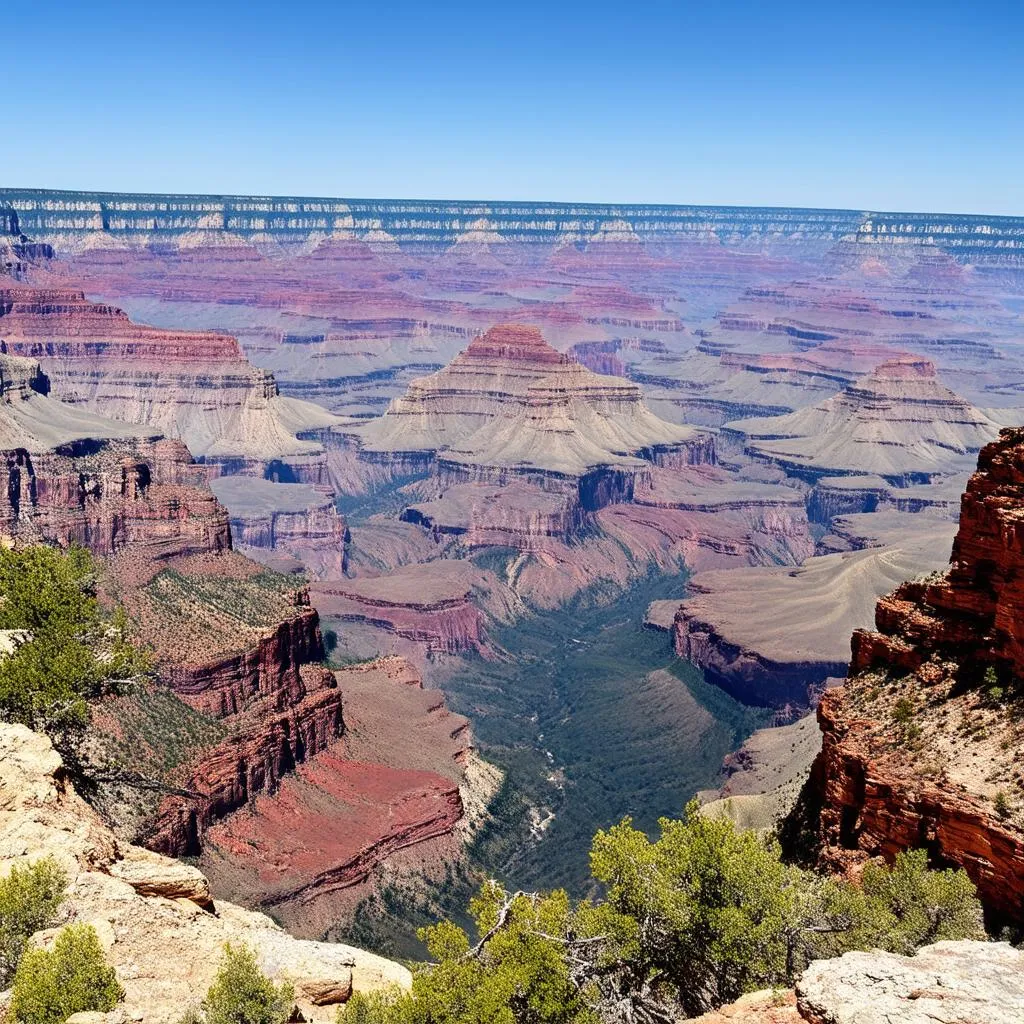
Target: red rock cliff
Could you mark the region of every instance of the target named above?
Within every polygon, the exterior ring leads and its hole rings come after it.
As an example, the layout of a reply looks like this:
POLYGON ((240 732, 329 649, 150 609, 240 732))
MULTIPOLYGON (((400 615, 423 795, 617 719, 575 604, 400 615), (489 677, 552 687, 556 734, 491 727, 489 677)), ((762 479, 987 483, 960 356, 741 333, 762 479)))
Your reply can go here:
POLYGON ((1024 430, 1004 430, 999 440, 985 447, 963 498, 961 519, 947 572, 904 585, 878 602, 875 631, 857 631, 853 638, 853 659, 848 686, 824 696, 818 713, 825 740, 808 788, 810 804, 821 806, 817 829, 825 862, 845 865, 876 854, 891 860, 899 850, 924 846, 937 863, 961 865, 973 880, 993 921, 1024 923, 1024 774, 1020 769, 1021 737, 1019 723, 1024 649, 1024 430))

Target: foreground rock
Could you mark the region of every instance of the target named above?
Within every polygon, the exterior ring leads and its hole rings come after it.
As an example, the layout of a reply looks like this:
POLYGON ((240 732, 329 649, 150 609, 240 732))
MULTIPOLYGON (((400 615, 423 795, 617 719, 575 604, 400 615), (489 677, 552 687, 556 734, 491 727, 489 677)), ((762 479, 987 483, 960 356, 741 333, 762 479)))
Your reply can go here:
MULTIPOLYGON (((409 972, 397 964, 348 946, 296 940, 266 917, 225 902, 211 903, 208 883, 198 870, 118 841, 93 810, 72 789, 50 741, 22 726, 4 725, 0 727, 0 871, 52 854, 67 873, 70 881, 66 911, 71 920, 94 925, 125 992, 123 1011, 127 1018, 162 1024, 179 1020, 187 1007, 196 1005, 212 982, 224 942, 247 943, 254 949, 263 970, 276 980, 295 985, 297 1007, 306 1021, 333 1021, 337 1004, 346 1000, 353 991, 368 991, 394 983, 409 985, 409 972)), ((51 942, 54 930, 38 935, 38 942, 51 942)))
POLYGON ((876 951, 848 953, 837 959, 812 963, 797 986, 799 1016, 812 1024, 1016 1024, 1024 1018, 1024 953, 1004 943, 964 942, 941 942, 923 949, 911 958, 876 951))
POLYGON ((807 790, 807 811, 825 863, 844 867, 876 854, 892 859, 899 850, 925 845, 937 860, 962 866, 974 882, 991 921, 1019 924, 1024 920, 1024 776, 1020 766, 1021 738, 1015 680, 1024 676, 1024 559, 1019 528, 1024 510, 1024 432, 1008 430, 982 452, 963 499, 960 525, 947 572, 904 584, 877 604, 876 631, 854 633, 851 677, 845 689, 827 694, 817 711, 825 739, 807 790))
POLYGON ((970 941, 944 942, 924 948, 911 958, 878 951, 849 953, 839 958, 812 962, 797 985, 796 992, 757 992, 695 1019, 694 1024, 1017 1024, 1024 1016, 1024 953, 1006 944, 970 941))

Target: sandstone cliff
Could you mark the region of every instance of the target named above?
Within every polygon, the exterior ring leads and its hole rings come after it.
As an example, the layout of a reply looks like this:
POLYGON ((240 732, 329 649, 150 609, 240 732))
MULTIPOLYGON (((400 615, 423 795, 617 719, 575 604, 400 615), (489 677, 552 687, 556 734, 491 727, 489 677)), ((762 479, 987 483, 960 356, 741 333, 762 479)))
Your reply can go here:
POLYGON ((3 351, 40 360, 62 399, 104 416, 148 426, 156 433, 183 439, 195 455, 238 469, 270 471, 296 476, 323 478, 322 446, 314 441, 300 440, 298 434, 331 426, 339 420, 315 404, 280 396, 272 375, 247 363, 235 338, 219 333, 164 330, 132 322, 124 312, 110 305, 89 302, 82 292, 67 288, 38 288, 13 284, 0 290, 0 335, 3 351))
POLYGON ((877 604, 876 631, 854 633, 851 677, 845 689, 826 694, 818 710, 825 741, 805 794, 826 863, 847 864, 878 853, 890 859, 902 848, 925 846, 937 862, 962 865, 974 881, 992 921, 1024 922, 1024 776, 1020 773, 1019 680, 1024 677, 1024 653, 1018 628, 1024 614, 1024 557, 1019 526, 1024 505, 1024 433, 1009 429, 984 449, 963 498, 960 524, 947 572, 904 584, 877 604))
MULTIPOLYGON (((407 986, 411 980, 405 967, 348 946, 296 940, 265 916, 213 898, 207 880, 197 869, 118 841, 94 811, 75 793, 49 740, 19 725, 0 725, 0 863, 4 870, 51 855, 67 873, 70 882, 65 912, 69 919, 93 925, 125 991, 124 1003, 110 1019, 144 1020, 156 1024, 172 1024, 190 1007, 196 1007, 212 981, 224 943, 246 943, 253 948, 263 969, 276 980, 292 982, 301 1019, 317 1022, 333 1022, 337 1007, 355 991, 371 991, 394 983, 407 986)), ((53 940, 53 930, 35 937, 43 945, 53 940)))

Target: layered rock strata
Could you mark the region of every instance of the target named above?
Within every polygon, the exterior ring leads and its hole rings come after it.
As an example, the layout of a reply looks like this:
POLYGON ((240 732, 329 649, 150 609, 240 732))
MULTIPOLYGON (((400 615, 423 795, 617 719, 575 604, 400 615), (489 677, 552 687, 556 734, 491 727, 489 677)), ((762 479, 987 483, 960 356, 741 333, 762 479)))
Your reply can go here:
POLYGON ((358 440, 362 458, 371 461, 406 460, 419 454, 435 459, 441 487, 464 482, 503 483, 517 478, 548 490, 577 492, 581 507, 588 511, 631 498, 637 478, 646 474, 652 464, 675 465, 714 461, 713 444, 707 435, 657 419, 643 404, 639 387, 623 379, 598 376, 550 347, 536 328, 508 324, 495 327, 475 340, 447 368, 413 383, 405 396, 393 402, 385 415, 360 427, 343 428, 358 440))
POLYGON ((845 675, 850 631, 871 621, 875 601, 899 580, 939 566, 954 529, 953 524, 923 518, 903 527, 903 539, 888 545, 808 558, 800 567, 756 567, 699 573, 688 582, 691 595, 681 603, 672 624, 676 653, 704 669, 706 677, 746 703, 779 708, 806 708, 825 678, 845 675))
POLYGON ((118 308, 88 301, 82 292, 67 288, 12 286, 0 290, 0 337, 6 352, 40 360, 53 381, 56 392, 66 401, 126 422, 144 424, 158 433, 183 439, 195 456, 223 463, 229 468, 311 478, 318 483, 325 475, 320 443, 298 438, 299 433, 327 428, 339 420, 315 404, 280 396, 272 375, 248 364, 234 338, 220 333, 165 330, 134 323, 118 308))
POLYGON ((1024 615, 1024 557, 1019 526, 1024 506, 1024 433, 1010 429, 983 450, 963 498, 960 525, 946 572, 902 585, 877 604, 874 630, 854 633, 851 678, 845 690, 826 695, 818 711, 825 742, 808 787, 809 807, 818 811, 817 828, 825 862, 845 864, 876 854, 891 858, 902 849, 924 845, 938 862, 960 865, 968 872, 994 922, 1024 922, 1024 780, 1019 767, 1020 735, 1015 721, 1018 681, 1024 673, 1024 652, 1018 626, 1024 615))
POLYGON ((211 481, 211 488, 228 510, 234 542, 251 556, 273 567, 292 567, 302 569, 312 577, 343 577, 347 570, 347 549, 349 534, 345 520, 337 511, 332 499, 321 490, 301 484, 285 484, 236 476, 222 476, 211 481))
MULTIPOLYGON (((263 915, 211 897, 209 882, 197 869, 118 841, 96 813, 76 794, 50 741, 20 725, 0 726, 0 859, 5 870, 53 856, 70 879, 65 907, 73 919, 93 926, 125 992, 121 1009, 128 1018, 170 1024, 199 1003, 214 978, 225 942, 248 944, 255 952, 262 969, 276 981, 288 981, 295 987, 296 1009, 306 1021, 329 1023, 353 991, 369 992, 393 984, 409 986, 409 972, 399 965, 349 946, 297 940, 263 915)), ((33 941, 44 946, 51 944, 57 929, 36 934, 33 941)))
POLYGON ((613 240, 621 245, 637 239, 670 240, 818 239, 832 243, 845 239, 869 249, 886 244, 935 244, 964 262, 1010 263, 1024 245, 1024 219, 1012 217, 902 213, 868 213, 814 209, 443 201, 116 194, 9 188, 0 190, 0 206, 13 212, 28 235, 67 248, 102 245, 193 244, 205 240, 232 243, 271 241, 302 243, 332 235, 392 244, 446 246, 457 242, 490 245, 502 241, 560 244, 588 239, 613 240))
MULTIPOLYGON (((275 916, 303 935, 322 935, 351 913, 386 860, 392 871, 414 866, 421 871, 459 858, 458 833, 479 794, 471 793, 474 758, 468 720, 449 712, 439 691, 424 691, 419 674, 404 659, 394 657, 337 671, 336 684, 344 696, 347 729, 344 738, 327 753, 299 767, 273 794, 259 795, 246 813, 231 817, 209 830, 202 861, 216 890, 244 902, 272 907, 275 916)), ((489 788, 482 796, 488 801, 494 792, 489 788)))
POLYGON ((825 475, 874 475, 896 484, 921 483, 956 468, 956 459, 974 453, 998 434, 998 425, 937 381, 934 364, 926 360, 889 360, 833 398, 785 416, 740 420, 730 424, 729 429, 746 437, 746 451, 755 458, 775 464, 792 473, 814 481, 825 475))

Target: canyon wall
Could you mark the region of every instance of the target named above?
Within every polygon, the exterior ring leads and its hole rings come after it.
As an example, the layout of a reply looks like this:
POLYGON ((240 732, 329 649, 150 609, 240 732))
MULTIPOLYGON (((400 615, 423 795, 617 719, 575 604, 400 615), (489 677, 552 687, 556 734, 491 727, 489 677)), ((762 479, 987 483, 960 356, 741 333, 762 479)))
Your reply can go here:
POLYGON ((878 602, 875 630, 854 632, 851 677, 846 687, 825 695, 817 711, 825 740, 805 795, 824 863, 844 866, 876 854, 890 859, 901 849, 924 846, 936 862, 963 866, 976 885, 993 923, 1024 923, 1024 778, 1020 768, 1019 690, 1024 673, 1024 653, 1020 625, 1024 618, 1024 431, 1005 430, 999 440, 984 448, 962 500, 960 524, 947 571, 904 584, 878 602))
POLYGON ((69 249, 96 237, 147 244, 185 240, 193 245, 205 237, 214 242, 305 241, 311 236, 360 237, 379 242, 446 246, 460 241, 491 245, 496 241, 554 243, 598 238, 603 241, 720 239, 727 240, 797 239, 852 242, 868 245, 884 242, 933 243, 967 261, 1019 262, 1024 243, 1024 218, 938 214, 884 213, 814 209, 441 201, 92 193, 0 188, 0 207, 14 212, 25 235, 69 249))

